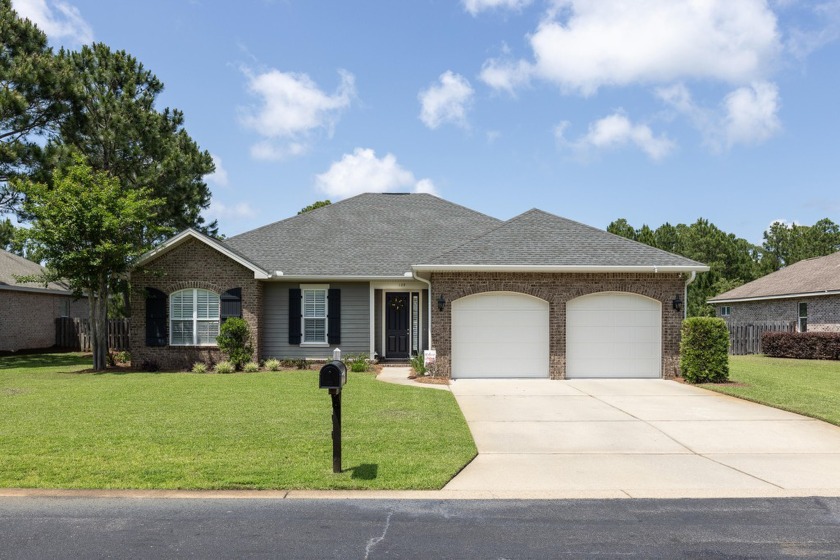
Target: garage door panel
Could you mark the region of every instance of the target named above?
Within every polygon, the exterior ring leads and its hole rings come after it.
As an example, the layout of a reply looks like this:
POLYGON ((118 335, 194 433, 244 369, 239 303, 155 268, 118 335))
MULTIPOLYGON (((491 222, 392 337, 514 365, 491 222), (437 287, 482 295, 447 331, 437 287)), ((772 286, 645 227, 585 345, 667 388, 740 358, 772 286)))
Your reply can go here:
POLYGON ((611 292, 583 296, 567 303, 567 377, 660 377, 661 363, 661 302, 635 294, 611 292))
POLYGON ((548 349, 549 345, 548 324, 548 302, 522 294, 502 292, 489 292, 455 300, 452 304, 452 378, 485 377, 548 377, 548 349))

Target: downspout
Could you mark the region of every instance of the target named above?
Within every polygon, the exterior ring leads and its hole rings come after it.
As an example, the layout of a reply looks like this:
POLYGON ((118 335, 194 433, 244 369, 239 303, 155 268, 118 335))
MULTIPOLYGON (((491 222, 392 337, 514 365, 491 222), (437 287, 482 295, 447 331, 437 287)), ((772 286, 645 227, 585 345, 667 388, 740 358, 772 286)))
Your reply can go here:
POLYGON ((427 299, 428 313, 427 323, 429 347, 430 351, 433 348, 432 339, 431 318, 432 316, 432 293, 431 284, 430 280, 426 280, 418 276, 416 272, 412 269, 412 275, 414 279, 420 281, 424 283, 428 286, 428 295, 427 299))
POLYGON ((685 304, 683 312, 684 316, 684 320, 687 316, 688 298, 687 293, 689 285, 695 281, 697 275, 696 271, 691 271, 690 277, 686 280, 684 290, 684 300, 685 304))

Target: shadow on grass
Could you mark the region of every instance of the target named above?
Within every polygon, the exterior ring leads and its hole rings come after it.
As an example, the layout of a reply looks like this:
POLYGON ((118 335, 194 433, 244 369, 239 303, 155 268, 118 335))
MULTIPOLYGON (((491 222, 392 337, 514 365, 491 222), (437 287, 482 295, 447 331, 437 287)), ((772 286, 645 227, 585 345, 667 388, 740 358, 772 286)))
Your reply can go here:
POLYGON ((351 479, 366 480, 373 480, 377 478, 378 472, 378 464, 363 464, 347 469, 347 470, 352 471, 351 479))
POLYGON ((0 357, 0 370, 9 369, 30 369, 64 367, 90 365, 92 359, 90 355, 75 353, 45 353, 41 354, 30 354, 8 355, 0 357))

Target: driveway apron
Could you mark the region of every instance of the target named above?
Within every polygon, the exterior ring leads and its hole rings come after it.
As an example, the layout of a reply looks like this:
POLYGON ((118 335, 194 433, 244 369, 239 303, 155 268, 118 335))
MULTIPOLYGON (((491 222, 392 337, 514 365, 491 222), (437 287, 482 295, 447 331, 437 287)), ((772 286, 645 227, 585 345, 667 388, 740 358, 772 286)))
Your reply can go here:
POLYGON ((443 489, 448 491, 483 492, 503 497, 712 497, 840 495, 840 427, 673 381, 659 380, 481 380, 454 380, 450 387, 464 413, 480 454, 443 489))

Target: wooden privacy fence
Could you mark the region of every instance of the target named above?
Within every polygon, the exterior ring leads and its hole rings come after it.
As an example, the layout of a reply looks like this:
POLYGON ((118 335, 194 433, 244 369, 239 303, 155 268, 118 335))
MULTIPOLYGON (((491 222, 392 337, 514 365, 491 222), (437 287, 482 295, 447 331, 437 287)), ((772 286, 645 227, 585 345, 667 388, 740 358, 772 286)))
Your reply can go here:
POLYGON ((742 323, 728 323, 730 342, 730 355, 736 355, 755 354, 762 353, 761 344, 761 338, 764 333, 769 332, 794 332, 796 323, 784 321, 762 321, 764 322, 742 323))
MULTIPOLYGON (((64 317, 56 319, 56 346, 87 352, 92 350, 92 339, 89 319, 64 317)), ((108 345, 110 350, 129 350, 129 319, 110 319, 108 323, 108 345)))

